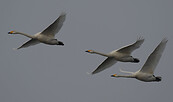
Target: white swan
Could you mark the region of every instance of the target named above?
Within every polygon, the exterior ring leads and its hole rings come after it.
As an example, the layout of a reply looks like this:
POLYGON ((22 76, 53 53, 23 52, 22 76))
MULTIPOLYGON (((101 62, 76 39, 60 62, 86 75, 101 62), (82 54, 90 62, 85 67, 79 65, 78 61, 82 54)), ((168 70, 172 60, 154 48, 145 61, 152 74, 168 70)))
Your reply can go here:
POLYGON ((64 21, 65 21, 66 15, 65 13, 61 13, 61 15, 49 26, 44 30, 43 31, 38 33, 34 35, 30 35, 23 33, 15 31, 11 31, 7 33, 10 34, 18 34, 23 35, 27 37, 32 38, 30 40, 25 43, 21 46, 16 49, 24 48, 34 45, 41 43, 43 43, 51 45, 64 45, 63 42, 59 41, 58 40, 54 38, 56 33, 58 33, 62 26, 64 21))
POLYGON ((90 74, 95 74, 100 72, 110 67, 116 63, 117 61, 126 62, 131 62, 138 63, 139 61, 139 59, 135 58, 134 59, 131 55, 132 52, 141 46, 141 45, 144 41, 144 39, 142 38, 138 38, 136 42, 127 46, 121 48, 117 50, 115 50, 107 54, 102 53, 91 50, 87 50, 86 52, 93 54, 97 54, 107 57, 109 57, 99 65, 98 68, 97 68, 90 74))
POLYGON ((143 66, 139 71, 135 72, 129 72, 120 70, 120 71, 125 73, 129 73, 132 75, 119 75, 115 74, 110 76, 115 77, 120 77, 131 78, 135 78, 139 80, 147 82, 156 81, 161 81, 161 77, 159 76, 157 76, 157 77, 153 75, 154 73, 154 71, 160 59, 165 48, 166 44, 168 40, 165 37, 161 42, 150 55, 147 60, 143 66))

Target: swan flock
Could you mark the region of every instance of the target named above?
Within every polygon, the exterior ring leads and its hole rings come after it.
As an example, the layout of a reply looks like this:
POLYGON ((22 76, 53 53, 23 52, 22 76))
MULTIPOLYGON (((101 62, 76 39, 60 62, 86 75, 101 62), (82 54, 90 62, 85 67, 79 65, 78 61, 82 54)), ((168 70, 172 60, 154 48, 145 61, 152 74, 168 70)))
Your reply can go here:
POLYGON ((154 74, 154 71, 160 59, 165 48, 166 44, 168 40, 165 37, 155 49, 149 56, 147 60, 141 69, 135 72, 122 71, 121 69, 121 72, 132 74, 130 75, 119 75, 115 74, 110 76, 114 77, 118 77, 131 78, 135 78, 142 81, 149 82, 156 81, 158 81, 156 82, 161 81, 161 77, 159 76, 156 77, 154 74))
MULTIPOLYGON (((118 62, 124 62, 139 63, 140 61, 139 59, 132 56, 131 55, 133 51, 139 48, 140 48, 144 41, 144 38, 139 37, 133 44, 128 45, 116 50, 112 51, 111 52, 106 54, 104 53, 99 52, 92 50, 90 50, 84 51, 91 54, 95 54, 107 57, 97 68, 90 73, 91 75, 96 74, 105 70, 109 68, 118 62)), ((141 69, 135 72, 131 72, 120 70, 121 72, 131 74, 129 75, 119 75, 115 74, 111 75, 111 77, 120 78, 118 77, 129 78, 135 78, 141 81, 148 82, 153 82, 153 81, 157 82, 161 81, 161 77, 160 76, 156 76, 154 75, 154 71, 158 63, 166 46, 166 44, 168 40, 165 37, 149 56, 145 63, 141 69)), ((45 29, 41 32, 39 32, 33 35, 31 35, 13 30, 7 33, 12 35, 15 34, 19 34, 27 37, 31 39, 25 43, 16 49, 18 49, 25 48, 31 46, 41 43, 47 44, 50 45, 62 45, 63 47, 64 43, 63 42, 56 39, 55 40, 55 36, 59 31, 62 27, 66 17, 66 13, 61 13, 61 15, 51 24, 45 29)))

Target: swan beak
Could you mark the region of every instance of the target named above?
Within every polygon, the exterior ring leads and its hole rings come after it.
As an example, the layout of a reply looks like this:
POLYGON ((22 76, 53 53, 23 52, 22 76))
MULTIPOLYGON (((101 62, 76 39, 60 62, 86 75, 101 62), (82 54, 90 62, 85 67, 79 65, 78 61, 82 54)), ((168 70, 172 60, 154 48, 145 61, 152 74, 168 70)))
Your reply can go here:
POLYGON ((88 51, 84 51, 87 52, 91 52, 91 50, 86 50, 88 51))
POLYGON ((8 34, 13 34, 14 32, 15 31, 12 31, 8 32, 8 34))
POLYGON ((111 75, 111 77, 116 77, 117 75, 118 74, 115 74, 111 75))

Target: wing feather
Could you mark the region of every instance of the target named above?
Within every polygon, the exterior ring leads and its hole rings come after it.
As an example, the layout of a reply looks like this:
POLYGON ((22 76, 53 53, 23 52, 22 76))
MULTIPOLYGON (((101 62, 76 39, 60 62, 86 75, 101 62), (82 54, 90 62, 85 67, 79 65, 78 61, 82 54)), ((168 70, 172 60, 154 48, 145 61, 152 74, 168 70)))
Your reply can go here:
POLYGON ((28 41, 21 46, 16 49, 19 49, 24 48, 35 45, 41 43, 39 41, 35 39, 32 39, 28 41))
POLYGON ((137 41, 134 43, 127 46, 123 47, 118 50, 117 51, 117 52, 129 54, 130 55, 133 51, 137 49, 143 44, 144 40, 143 38, 139 37, 137 41))
POLYGON ((43 31, 40 33, 54 38, 55 34, 57 34, 63 25, 64 20, 65 22, 66 14, 64 13, 62 13, 54 22, 43 31))
POLYGON ((111 57, 109 57, 101 63, 98 67, 99 68, 97 68, 91 73, 94 74, 98 73, 110 67, 116 63, 117 61, 116 62, 115 58, 111 57))
POLYGON ((153 74, 156 67, 160 59, 165 48, 166 44, 168 40, 165 38, 161 41, 161 42, 150 55, 144 65, 140 71, 146 73, 148 73, 153 74))

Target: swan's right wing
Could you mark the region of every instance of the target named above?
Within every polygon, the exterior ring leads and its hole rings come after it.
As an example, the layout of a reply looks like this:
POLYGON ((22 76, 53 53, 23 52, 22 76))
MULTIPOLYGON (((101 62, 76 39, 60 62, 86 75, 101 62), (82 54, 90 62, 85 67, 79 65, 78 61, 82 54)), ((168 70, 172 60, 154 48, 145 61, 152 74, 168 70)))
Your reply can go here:
POLYGON ((118 50, 117 51, 117 52, 129 54, 130 55, 133 51, 137 49, 143 44, 144 40, 143 38, 138 38, 138 40, 134 43, 127 46, 123 47, 118 50))
POLYGON ((62 13, 54 22, 43 31, 42 30, 41 34, 49 36, 53 38, 54 38, 55 34, 57 34, 63 25, 64 21, 65 21, 66 15, 65 13, 62 13))
POLYGON ((35 39, 32 39, 28 41, 21 46, 16 49, 19 49, 24 48, 35 45, 41 43, 39 41, 35 39))
POLYGON ((148 73, 153 74, 156 67, 160 59, 165 48, 166 44, 168 40, 165 38, 161 41, 161 42, 150 55, 144 65, 140 71, 146 73, 148 73))
POLYGON ((96 69, 90 74, 95 74, 100 72, 110 67, 116 63, 117 61, 116 62, 115 58, 111 57, 109 57, 99 65, 97 69, 96 69))

